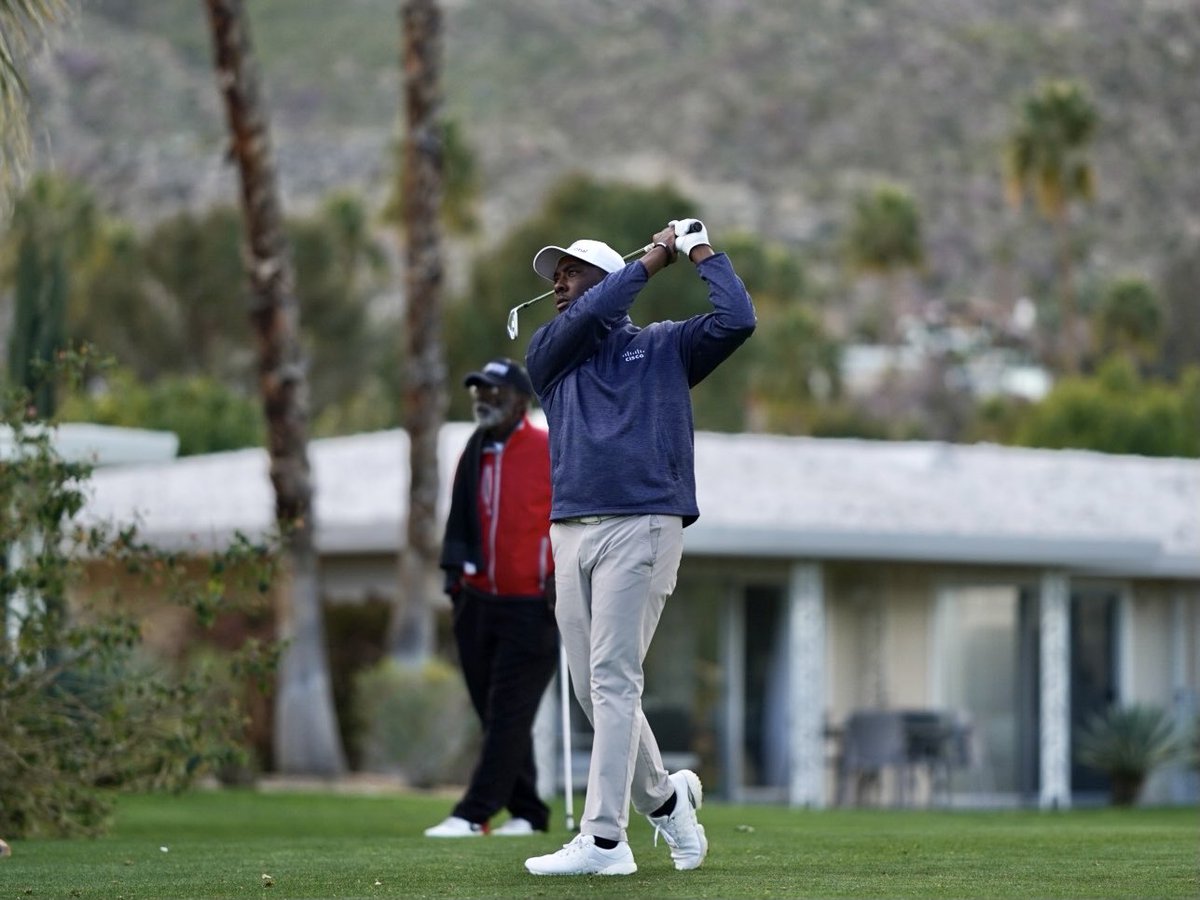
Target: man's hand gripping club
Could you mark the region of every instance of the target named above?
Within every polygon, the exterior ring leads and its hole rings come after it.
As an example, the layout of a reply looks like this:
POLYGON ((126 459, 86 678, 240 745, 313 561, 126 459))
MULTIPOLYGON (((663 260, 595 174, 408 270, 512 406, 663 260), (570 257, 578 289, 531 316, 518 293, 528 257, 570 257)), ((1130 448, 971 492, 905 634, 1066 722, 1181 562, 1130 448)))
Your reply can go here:
POLYGON ((704 255, 702 259, 711 254, 711 246, 705 225, 701 220, 693 218, 678 220, 672 220, 669 224, 674 227, 675 239, 674 244, 675 250, 684 254, 690 261, 697 262, 702 260, 692 260, 692 251, 701 246, 709 247, 709 253, 704 255))

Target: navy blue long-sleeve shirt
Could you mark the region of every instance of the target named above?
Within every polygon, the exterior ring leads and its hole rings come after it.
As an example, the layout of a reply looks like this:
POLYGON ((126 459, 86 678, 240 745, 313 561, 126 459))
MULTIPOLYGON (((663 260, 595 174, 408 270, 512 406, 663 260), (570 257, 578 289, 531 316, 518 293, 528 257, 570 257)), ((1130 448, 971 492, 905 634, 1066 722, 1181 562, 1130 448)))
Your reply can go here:
POLYGON ((526 366, 549 423, 552 494, 551 520, 605 514, 661 514, 681 516, 686 527, 698 518, 694 469, 694 435, 690 390, 733 353, 753 332, 757 321, 751 299, 725 254, 715 254, 696 266, 708 288, 713 311, 678 322, 665 321, 638 328, 627 313, 650 276, 639 260, 608 276, 534 333, 527 352, 526 366))

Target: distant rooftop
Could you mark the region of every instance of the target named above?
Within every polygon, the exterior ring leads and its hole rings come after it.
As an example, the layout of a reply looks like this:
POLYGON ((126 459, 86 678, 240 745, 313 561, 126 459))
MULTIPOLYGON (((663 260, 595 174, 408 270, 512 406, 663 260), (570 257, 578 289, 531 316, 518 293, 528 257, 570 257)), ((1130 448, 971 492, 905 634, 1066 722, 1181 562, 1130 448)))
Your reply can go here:
MULTIPOLYGON (((179 438, 171 432, 83 423, 64 423, 52 428, 52 444, 61 458, 73 462, 89 462, 97 466, 113 466, 151 463, 173 459, 178 452, 179 438)), ((12 429, 0 426, 0 459, 8 459, 15 452, 12 429)))
MULTIPOLYGON (((701 432, 695 436, 700 520, 685 531, 685 554, 785 558, 899 560, 1052 566, 1125 575, 1200 578, 1200 461, 931 442, 881 442, 701 432)), ((96 472, 88 515, 127 523, 137 517, 146 538, 179 547, 211 547, 228 540, 235 530, 254 535, 270 530, 273 505, 266 452, 257 448, 96 472)), ((393 430, 314 441, 309 445, 316 488, 317 545, 328 554, 394 552, 400 543, 407 502, 407 435, 393 430)), ((454 464, 473 427, 466 422, 446 424, 440 437, 441 511, 444 516, 454 464)))
POLYGON ((1200 577, 1200 461, 977 445, 707 434, 697 437, 697 473, 701 520, 689 530, 690 549, 719 554, 724 546, 741 555, 756 545, 764 555, 809 556, 816 558, 876 558, 1049 565, 1141 575, 1200 577))

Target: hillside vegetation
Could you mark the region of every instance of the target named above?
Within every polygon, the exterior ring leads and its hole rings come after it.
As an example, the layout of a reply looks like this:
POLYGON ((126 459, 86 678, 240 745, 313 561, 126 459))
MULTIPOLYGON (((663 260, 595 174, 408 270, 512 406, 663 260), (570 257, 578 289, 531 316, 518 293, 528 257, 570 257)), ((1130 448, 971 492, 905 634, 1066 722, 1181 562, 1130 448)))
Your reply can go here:
MULTIPOLYGON (((496 238, 538 207, 551 183, 572 169, 647 184, 668 181, 697 200, 719 236, 737 225, 831 259, 853 192, 881 175, 911 187, 923 215, 929 289, 960 297, 1049 290, 1054 260, 1045 231, 1032 212, 1017 213, 1004 204, 1000 160, 1016 102, 1044 77, 1076 77, 1090 88, 1102 119, 1092 150, 1099 186, 1096 204, 1075 216, 1083 272, 1102 279, 1131 268, 1154 278, 1200 239, 1200 173, 1188 151, 1200 145, 1200 6, 1187 0, 689 0, 445 0, 447 112, 461 124, 482 165, 482 219, 496 238)), ((31 82, 38 104, 43 162, 81 175, 114 210, 141 220, 233 199, 201 4, 188 0, 84 0, 82 16, 40 61, 31 82)), ((389 175, 399 107, 399 0, 255 0, 248 4, 261 56, 287 203, 292 210, 309 206, 333 188, 348 187, 381 204, 389 175)))

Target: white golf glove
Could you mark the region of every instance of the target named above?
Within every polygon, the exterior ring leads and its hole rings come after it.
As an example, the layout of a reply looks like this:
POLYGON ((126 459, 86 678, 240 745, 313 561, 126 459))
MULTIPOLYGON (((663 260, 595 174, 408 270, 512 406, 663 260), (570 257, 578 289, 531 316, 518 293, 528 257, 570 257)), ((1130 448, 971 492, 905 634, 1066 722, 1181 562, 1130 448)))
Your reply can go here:
POLYGON ((674 222, 676 239, 675 244, 676 250, 690 259, 690 253, 696 247, 702 245, 710 245, 708 234, 703 222, 696 218, 681 219, 674 222))

